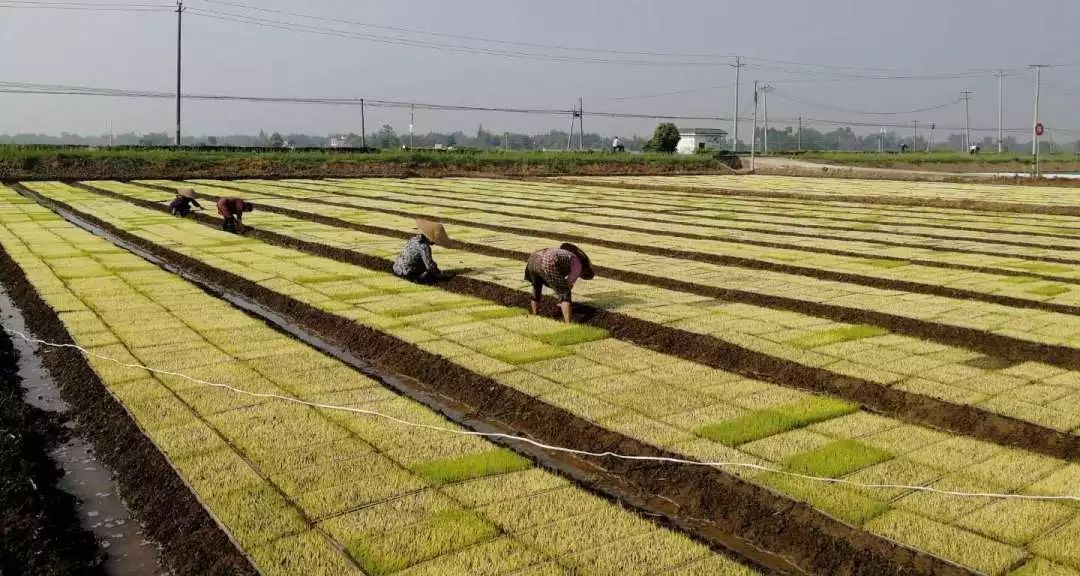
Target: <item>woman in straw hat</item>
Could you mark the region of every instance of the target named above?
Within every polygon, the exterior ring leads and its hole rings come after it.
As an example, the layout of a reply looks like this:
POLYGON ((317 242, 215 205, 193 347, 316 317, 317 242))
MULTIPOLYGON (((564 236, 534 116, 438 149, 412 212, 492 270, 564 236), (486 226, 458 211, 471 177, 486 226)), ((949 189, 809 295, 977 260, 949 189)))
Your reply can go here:
POLYGON ((451 241, 442 224, 421 219, 417 219, 416 224, 421 233, 410 238, 393 264, 393 273, 400 277, 421 282, 431 282, 436 280, 442 275, 432 256, 431 245, 438 245, 445 246, 451 241))
POLYGON ((573 244, 565 243, 558 248, 550 248, 537 251, 530 256, 525 270, 525 280, 532 284, 532 293, 531 310, 534 315, 538 314, 542 288, 546 286, 552 289, 559 300, 559 305, 565 322, 571 322, 572 314, 571 291, 576 281, 580 278, 590 280, 595 276, 588 256, 579 248, 573 244))
POLYGON ((182 217, 186 217, 191 211, 193 207, 202 210, 202 207, 195 198, 195 191, 190 188, 177 189, 177 194, 173 201, 169 205, 170 213, 175 216, 182 217))

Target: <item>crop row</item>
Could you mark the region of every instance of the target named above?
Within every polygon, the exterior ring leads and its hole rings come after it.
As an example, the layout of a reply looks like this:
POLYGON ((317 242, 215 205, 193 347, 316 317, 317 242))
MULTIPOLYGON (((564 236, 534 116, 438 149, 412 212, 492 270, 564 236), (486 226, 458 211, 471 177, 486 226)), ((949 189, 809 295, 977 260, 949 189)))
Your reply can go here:
POLYGON ((893 182, 877 180, 833 179, 755 175, 751 176, 716 176, 588 177, 589 181, 614 184, 627 183, 644 183, 661 186, 673 186, 683 188, 718 188, 765 192, 793 191, 827 198, 840 195, 852 195, 887 198, 892 196, 921 200, 944 200, 953 201, 968 200, 1067 206, 1078 206, 1070 194, 1062 194, 1054 188, 1016 185, 991 185, 960 183, 914 182, 893 182))
MULTIPOLYGON (((160 214, 62 185, 35 185, 36 190, 139 235, 328 311, 383 330, 470 369, 625 434, 701 459, 770 463, 778 467, 872 483, 902 480, 942 488, 984 492, 1059 493, 1074 489, 1080 466, 926 429, 863 412, 847 404, 740 377, 612 340, 587 328, 570 328, 430 287, 421 287, 351 266, 244 239, 220 251, 206 247, 231 236, 188 221, 162 220, 160 214)), ((899 488, 890 490, 839 487, 772 474, 743 471, 744 476, 812 504, 863 528, 989 573, 999 574, 1025 563, 1033 569, 1050 561, 1076 566, 1072 551, 1080 529, 1075 507, 1047 502, 946 497, 899 488), (1002 525, 1001 517, 1038 516, 1039 521, 1002 525)), ((293 227, 297 235, 326 233, 315 224, 297 222, 293 227)))
MULTIPOLYGON (((366 196, 438 208, 469 208, 486 213, 570 221, 617 230, 622 229, 692 239, 709 238, 746 247, 748 256, 783 262, 805 261, 819 267, 857 273, 875 272, 867 267, 867 259, 887 277, 890 266, 881 259, 893 259, 892 268, 905 267, 904 273, 918 280, 932 280, 925 267, 968 269, 974 267, 1013 273, 1017 270, 1039 272, 1042 268, 1068 278, 1075 277, 1076 268, 1060 261, 1069 259, 1068 247, 1080 247, 1072 237, 1057 236, 1046 240, 1020 235, 1004 235, 994 232, 926 232, 921 235, 909 229, 885 233, 869 232, 853 227, 833 227, 820 231, 804 222, 778 224, 773 219, 744 223, 725 212, 714 211, 707 217, 657 215, 654 211, 591 207, 591 201, 565 195, 553 206, 549 202, 506 197, 507 185, 490 181, 480 184, 466 184, 451 180, 439 185, 404 183, 395 187, 355 181, 335 185, 306 183, 282 184, 319 190, 359 192, 366 196)), ((988 274, 983 279, 984 284, 998 278, 988 274)), ((967 278, 967 284, 977 284, 979 277, 967 278)))
MULTIPOLYGON (((525 251, 566 238, 574 239, 607 268, 635 273, 645 270, 659 282, 668 279, 688 280, 712 288, 750 291, 769 296, 792 297, 809 303, 838 305, 855 309, 887 313, 923 321, 979 330, 1040 344, 1068 344, 1080 337, 1080 327, 1074 315, 939 295, 899 291, 910 286, 883 279, 879 286, 845 283, 846 276, 819 278, 800 274, 751 269, 727 265, 727 259, 738 256, 685 251, 690 246, 664 239, 662 235, 640 235, 634 244, 625 243, 633 233, 607 230, 576 224, 564 224, 449 209, 437 210, 410 210, 408 204, 337 195, 330 201, 328 193, 322 193, 313 210, 329 213, 333 206, 364 210, 356 215, 374 225, 388 218, 387 214, 409 216, 420 214, 440 218, 454 225, 460 239, 483 240, 478 243, 525 251)), ((272 205, 281 197, 304 197, 321 193, 272 187, 232 183, 227 190, 218 188, 209 192, 236 194, 239 189, 250 190, 249 196, 272 205)), ((932 292, 952 290, 930 286, 932 292)), ((1016 278, 1004 278, 1015 284, 1016 278)), ((813 268, 803 269, 813 275, 813 268)))
MULTIPOLYGON (((410 428, 364 416, 315 409, 199 385, 185 379, 121 366, 93 355, 182 373, 256 393, 285 395, 315 402, 366 408, 422 424, 455 428, 427 409, 393 393, 337 361, 275 331, 185 281, 61 220, 54 214, 3 189, 0 213, 0 243, 60 318, 76 343, 89 349, 89 361, 111 394, 117 397, 264 574, 339 574, 356 572, 357 565, 369 574, 477 574, 520 570, 522 574, 606 573, 749 574, 753 571, 576 488, 514 454, 475 437, 410 428)), ((220 235, 199 242, 200 250, 243 250, 231 237, 220 235)))
MULTIPOLYGON (((661 325, 710 336, 776 357, 961 405, 973 405, 1063 431, 1075 430, 1080 424, 1075 402, 1080 395, 1080 383, 1073 372, 1033 362, 994 368, 969 365, 983 357, 980 353, 894 334, 880 328, 840 323, 793 312, 718 301, 706 297, 601 278, 577 288, 579 301, 661 325)), ((276 214, 260 215, 260 228, 380 258, 393 257, 400 239, 337 228, 276 214)), ((520 260, 483 255, 456 249, 440 250, 440 259, 468 277, 525 292, 520 260)), ((154 190, 121 184, 96 183, 119 194, 147 200, 161 200, 164 195, 154 190)), ((408 232, 413 224, 407 217, 381 216, 379 224, 401 232, 408 232)), ((331 207, 321 213, 348 221, 368 218, 351 210, 331 207)), ((304 209, 301 203, 260 198, 265 206, 276 205, 304 209)), ((484 239, 483 243, 496 244, 503 239, 484 239)))

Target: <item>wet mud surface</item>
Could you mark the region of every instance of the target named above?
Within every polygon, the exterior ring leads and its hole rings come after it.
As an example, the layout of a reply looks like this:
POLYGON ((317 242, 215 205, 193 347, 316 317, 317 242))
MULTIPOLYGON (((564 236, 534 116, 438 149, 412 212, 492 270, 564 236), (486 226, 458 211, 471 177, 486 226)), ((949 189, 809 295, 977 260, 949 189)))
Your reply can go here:
MULTIPOLYGON (((667 501, 666 509, 651 510, 679 526, 701 525, 746 543, 747 548, 768 551, 768 556, 779 558, 776 571, 824 574, 971 574, 967 569, 845 524, 806 505, 713 468, 666 463, 584 458, 610 482, 592 485, 599 490, 611 484, 634 490, 641 502, 667 501), (780 570, 785 562, 798 570, 780 570)), ((38 197, 39 201, 63 214, 67 213, 190 274, 207 279, 221 291, 235 293, 283 317, 334 346, 364 358, 386 372, 400 374, 428 387, 431 393, 448 399, 474 419, 553 445, 570 446, 592 452, 616 452, 628 455, 673 457, 677 455, 604 428, 457 365, 396 338, 310 306, 232 274, 144 240, 63 204, 38 197)), ((708 529, 691 530, 693 536, 711 543, 708 529)))
MULTIPOLYGON (((143 525, 147 537, 161 544, 164 567, 173 574, 187 576, 254 576, 256 572, 191 493, 167 460, 137 426, 126 411, 108 392, 80 353, 71 349, 49 349, 42 352, 41 361, 59 387, 63 401, 69 405, 80 432, 93 442, 95 456, 114 472, 121 496, 143 525)), ((40 297, 8 254, 0 248, 0 281, 15 305, 23 312, 28 328, 37 337, 53 343, 72 343, 72 339, 55 313, 40 297)), ((108 528, 114 530, 117 518, 113 517, 108 528)), ((106 523, 98 512, 103 527, 106 523)))

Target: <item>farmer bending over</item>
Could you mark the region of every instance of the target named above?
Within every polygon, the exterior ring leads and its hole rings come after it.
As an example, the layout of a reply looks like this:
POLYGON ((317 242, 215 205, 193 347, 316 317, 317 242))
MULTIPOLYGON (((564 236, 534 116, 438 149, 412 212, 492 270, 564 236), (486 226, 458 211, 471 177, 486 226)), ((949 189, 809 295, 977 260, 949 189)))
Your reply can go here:
POLYGON ((595 276, 588 256, 574 244, 564 243, 558 248, 550 248, 537 251, 530 256, 525 270, 525 280, 532 284, 531 312, 535 315, 539 313, 539 307, 543 287, 547 286, 553 290, 558 298, 564 321, 570 324, 572 315, 571 291, 576 281, 580 278, 590 280, 595 276))
POLYGON ((190 214, 193 206, 201 211, 204 208, 195 200, 195 190, 188 188, 183 189, 178 189, 176 196, 173 201, 169 204, 170 213, 175 216, 181 217, 185 217, 190 214))
POLYGON ((222 230, 236 234, 243 234, 245 230, 242 220, 243 213, 251 212, 254 208, 254 204, 238 198, 223 198, 218 199, 217 206, 218 213, 223 217, 222 230))
POLYGON ((432 256, 431 244, 446 246, 450 240, 442 224, 420 219, 416 219, 416 224, 421 233, 410 238, 393 264, 393 273, 400 277, 425 283, 437 280, 441 277, 441 273, 432 256))

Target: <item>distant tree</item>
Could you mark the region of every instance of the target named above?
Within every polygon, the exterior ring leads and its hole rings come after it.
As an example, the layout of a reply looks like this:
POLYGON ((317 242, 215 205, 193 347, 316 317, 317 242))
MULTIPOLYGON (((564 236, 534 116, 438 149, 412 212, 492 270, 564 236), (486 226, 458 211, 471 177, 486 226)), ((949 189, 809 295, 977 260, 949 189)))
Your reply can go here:
POLYGON ((217 146, 218 144, 218 140, 216 136, 209 136, 207 140, 209 146, 217 146))
POLYGON ((258 137, 258 146, 267 146, 269 143, 269 139, 267 135, 264 130, 260 130, 258 137))
POLYGON ((679 130, 673 123, 661 123, 656 129, 651 140, 645 146, 646 151, 669 153, 674 153, 680 139, 679 130))
POLYGON ((284 137, 280 133, 274 132, 270 137, 267 144, 271 147, 279 148, 284 146, 284 137))
POLYGON ((382 126, 377 135, 377 140, 380 148, 398 148, 401 144, 400 140, 392 126, 387 124, 382 126))

